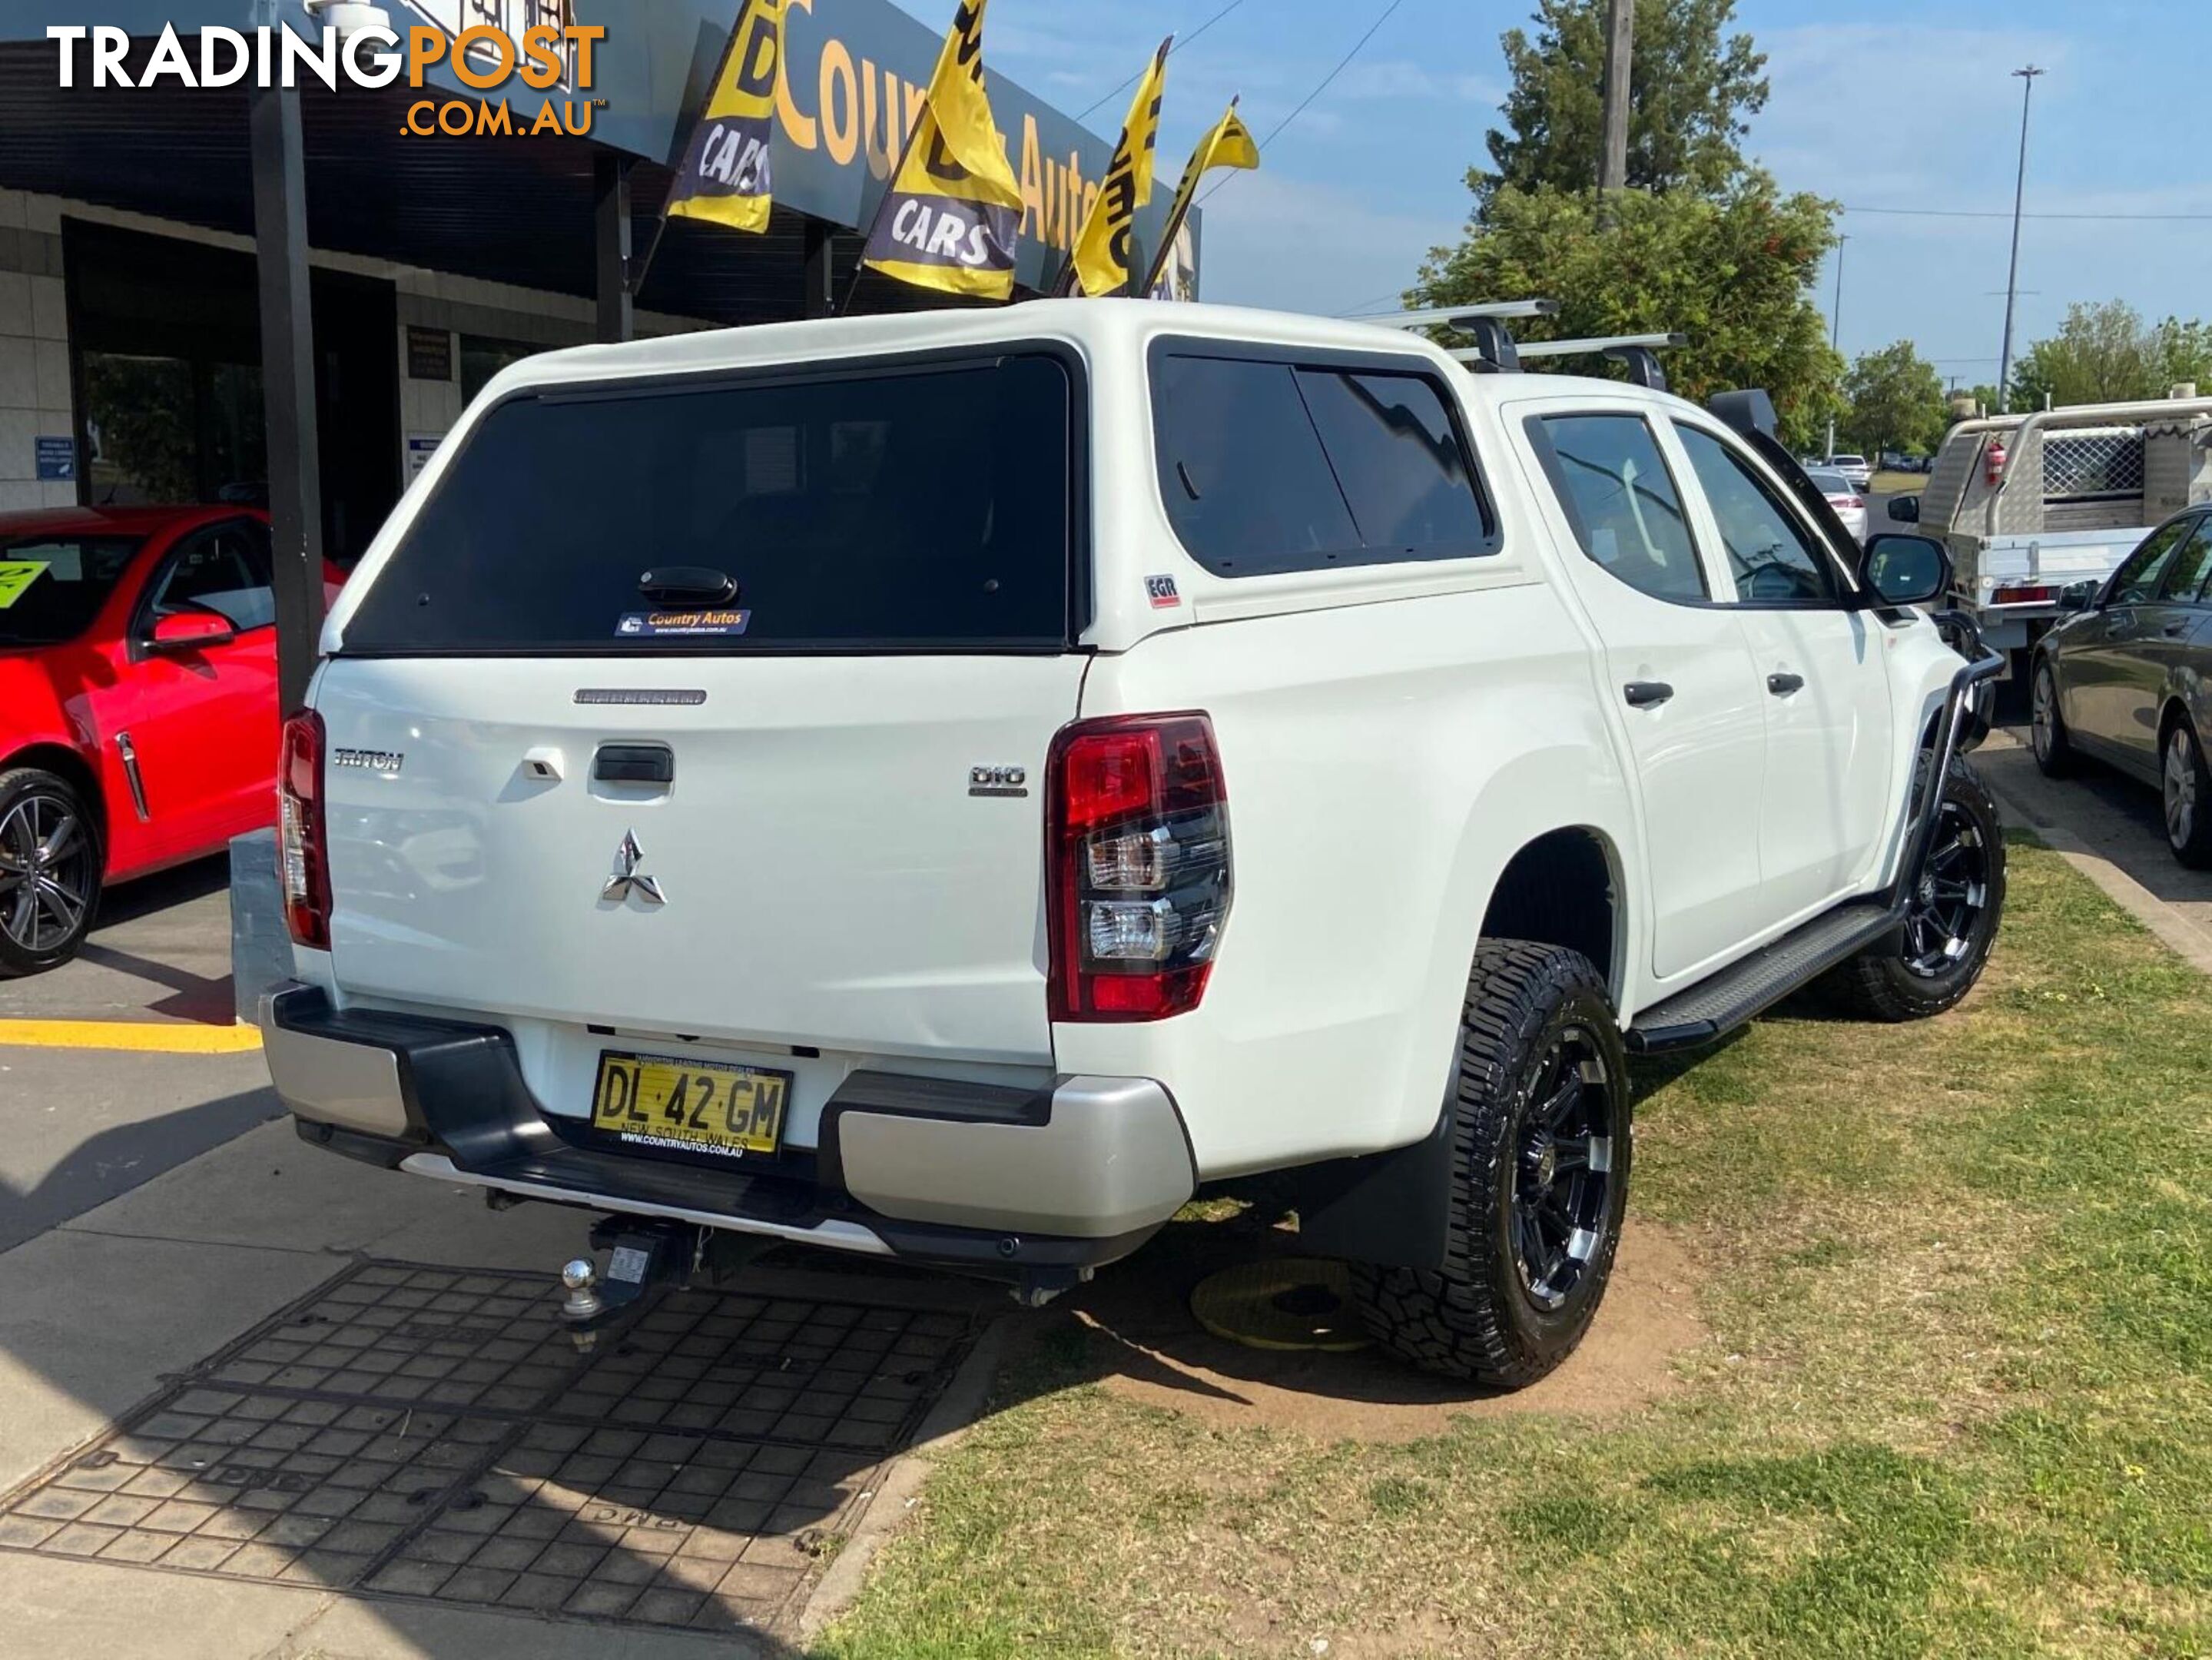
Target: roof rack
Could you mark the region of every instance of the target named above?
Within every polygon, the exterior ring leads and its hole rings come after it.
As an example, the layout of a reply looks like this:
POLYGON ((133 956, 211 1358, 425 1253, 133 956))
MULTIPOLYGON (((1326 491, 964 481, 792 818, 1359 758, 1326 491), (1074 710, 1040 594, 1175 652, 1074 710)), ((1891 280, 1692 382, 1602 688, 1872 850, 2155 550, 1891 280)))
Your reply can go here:
POLYGON ((1484 319, 1503 319, 1553 315, 1559 309, 1558 301, 1547 299, 1534 298, 1525 300, 1439 307, 1349 319, 1389 327, 1415 329, 1438 326, 1461 327, 1464 324, 1484 319))
POLYGON ((1350 319, 1406 331, 1443 327, 1474 336, 1476 345, 1450 354, 1477 373, 1517 373, 1523 359, 1595 354, 1625 364, 1634 385, 1661 392, 1668 390, 1667 378, 1654 353, 1689 344, 1686 333, 1669 331, 1526 344, 1517 343, 1504 325, 1510 319, 1555 315, 1559 303, 1546 297, 1521 300, 1437 307, 1350 319))
MULTIPOLYGON (((1516 358, 1543 358, 1586 355, 1600 356, 1626 364, 1632 384, 1663 392, 1668 389, 1666 376, 1655 355, 1656 350, 1686 345, 1688 336, 1680 332, 1662 332, 1516 344, 1516 358)), ((1493 360, 1480 347, 1452 352, 1452 356, 1477 368, 1493 368, 1493 360)))
POLYGON ((1477 344, 1467 359, 1480 372, 1515 372, 1520 368, 1519 353, 1510 331, 1503 325, 1507 319, 1553 315, 1559 309, 1558 301, 1542 297, 1522 300, 1438 307, 1350 319, 1406 330, 1446 327, 1474 336, 1477 344))

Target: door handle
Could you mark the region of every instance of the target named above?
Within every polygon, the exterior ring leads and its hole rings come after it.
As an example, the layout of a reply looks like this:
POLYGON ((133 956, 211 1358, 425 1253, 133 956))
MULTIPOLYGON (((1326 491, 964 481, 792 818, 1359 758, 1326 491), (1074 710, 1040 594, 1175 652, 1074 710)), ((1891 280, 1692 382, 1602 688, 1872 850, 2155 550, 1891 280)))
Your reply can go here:
POLYGON ((2182 637, 2191 632, 2195 624, 2189 619, 2178 619, 2166 623, 2162 631, 2165 637, 2171 639, 2182 637))
POLYGON ((1624 696, 1631 707, 1640 708, 1656 707, 1668 702, 1674 696, 1674 688, 1668 684, 1653 681, 1638 681, 1626 684, 1624 688, 1624 696))
POLYGON ((610 743, 600 745, 594 757, 592 776, 595 781, 665 785, 672 784, 674 771, 673 751, 665 745, 610 743))
POLYGON ((1794 673, 1777 672, 1767 676, 1766 684, 1770 693, 1778 696, 1787 696, 1802 690, 1805 684, 1804 677, 1794 673))

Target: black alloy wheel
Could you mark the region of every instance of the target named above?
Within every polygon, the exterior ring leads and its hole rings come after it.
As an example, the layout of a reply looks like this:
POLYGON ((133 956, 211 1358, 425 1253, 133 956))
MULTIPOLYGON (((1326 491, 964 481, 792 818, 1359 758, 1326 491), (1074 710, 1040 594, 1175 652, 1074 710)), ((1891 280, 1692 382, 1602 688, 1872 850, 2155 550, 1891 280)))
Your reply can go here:
MULTIPOLYGON (((1901 925, 1827 975, 1823 984, 1843 1009, 1863 1018, 1893 1023, 1928 1018, 1954 1006, 1973 988, 1985 969, 2002 924, 2006 885, 2006 855, 2002 825, 1996 805, 1971 764, 1962 757, 1954 759, 1940 801, 1929 858, 1905 900, 1901 925)), ((1918 798, 1928 786, 1931 758, 1923 751, 1914 793, 1918 798)))
POLYGON ((1622 1081, 1610 1074, 1603 1053, 1585 1028, 1572 1025, 1562 1032, 1540 1065, 1522 1125, 1510 1201, 1515 1252, 1523 1290, 1534 1305, 1547 1313, 1562 1309, 1586 1274, 1602 1240, 1610 1207, 1617 1094, 1622 1081))
POLYGON ((1583 954, 1559 946, 1509 939, 1484 939, 1476 951, 1463 1007, 1455 1073, 1445 1106, 1450 1138, 1447 1235, 1437 1265, 1419 1268, 1352 1262, 1351 1283, 1364 1325, 1383 1349, 1426 1371, 1502 1388, 1522 1388, 1551 1371, 1577 1347, 1601 1304, 1618 1250, 1632 1155, 1631 1102, 1626 1055, 1606 978, 1583 954))
POLYGON ((1966 805, 1948 795, 1941 806, 1934 845, 1905 915, 1905 968, 1912 975, 1931 981, 1952 971, 1971 950, 1991 891, 1990 848, 1966 805))

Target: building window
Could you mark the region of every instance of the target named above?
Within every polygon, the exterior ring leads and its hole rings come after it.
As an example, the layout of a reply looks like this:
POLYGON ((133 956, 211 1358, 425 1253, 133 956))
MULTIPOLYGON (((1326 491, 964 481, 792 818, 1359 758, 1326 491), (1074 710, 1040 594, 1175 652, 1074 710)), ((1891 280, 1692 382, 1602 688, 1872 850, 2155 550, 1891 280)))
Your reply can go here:
POLYGON ((459 341, 461 385, 465 403, 473 403, 493 378, 506 368, 551 348, 487 337, 462 335, 459 341))
POLYGON ((85 431, 88 502, 96 506, 163 505, 208 502, 249 504, 265 501, 267 490, 266 442, 261 375, 258 366, 179 357, 86 350, 82 356, 86 401, 85 431))

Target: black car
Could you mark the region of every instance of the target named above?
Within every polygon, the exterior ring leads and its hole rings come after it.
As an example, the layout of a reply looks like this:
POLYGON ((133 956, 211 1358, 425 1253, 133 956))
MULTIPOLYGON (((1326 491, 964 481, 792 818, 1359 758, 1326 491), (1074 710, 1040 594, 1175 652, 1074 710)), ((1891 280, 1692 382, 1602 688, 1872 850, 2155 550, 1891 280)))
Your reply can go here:
POLYGON ((2204 743, 2212 728, 2212 506, 2198 506, 2160 525, 2101 584, 2082 584, 2065 591, 2060 603, 2072 613, 2038 644, 2033 678, 2033 751, 2046 775, 2063 775, 2081 755, 2104 761, 2162 788, 2166 836, 2178 858, 2193 867, 2212 867, 2212 774, 2208 774, 2204 743))

